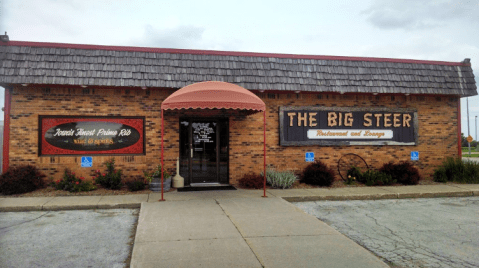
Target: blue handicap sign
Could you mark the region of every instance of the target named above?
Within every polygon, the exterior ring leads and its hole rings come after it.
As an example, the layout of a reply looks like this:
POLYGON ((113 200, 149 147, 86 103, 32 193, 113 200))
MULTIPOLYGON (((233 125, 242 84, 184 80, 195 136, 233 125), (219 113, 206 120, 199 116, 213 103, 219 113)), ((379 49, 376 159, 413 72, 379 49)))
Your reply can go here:
POLYGON ((419 152, 417 151, 411 151, 411 160, 414 161, 418 161, 419 159, 419 152))
POLYGON ((88 156, 85 156, 81 157, 81 167, 92 167, 92 157, 88 156))
POLYGON ((305 161, 308 162, 314 162, 314 152, 306 152, 305 155, 305 161))

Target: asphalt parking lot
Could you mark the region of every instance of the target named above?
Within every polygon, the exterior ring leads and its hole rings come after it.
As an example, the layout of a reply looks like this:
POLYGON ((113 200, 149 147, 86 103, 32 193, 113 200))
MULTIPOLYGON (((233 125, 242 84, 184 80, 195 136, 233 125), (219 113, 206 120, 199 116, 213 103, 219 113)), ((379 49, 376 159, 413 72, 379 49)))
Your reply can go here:
POLYGON ((372 252, 394 267, 479 267, 479 197, 457 197, 449 198, 409 199, 357 201, 321 201, 292 203, 298 207, 328 224, 340 232, 372 252))
POLYGON ((127 267, 134 239, 139 209, 110 209, 108 210, 87 210, 16 212, 6 212, 0 213, 0 267, 4 268, 15 267, 127 267))

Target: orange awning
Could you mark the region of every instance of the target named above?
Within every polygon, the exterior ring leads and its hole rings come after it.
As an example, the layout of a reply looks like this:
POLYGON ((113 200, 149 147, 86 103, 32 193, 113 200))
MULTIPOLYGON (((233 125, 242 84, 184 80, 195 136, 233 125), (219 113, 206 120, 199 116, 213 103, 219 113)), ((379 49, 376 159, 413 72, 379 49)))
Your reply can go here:
POLYGON ((247 89, 234 84, 216 81, 208 81, 206 82, 201 82, 189 85, 180 89, 172 94, 163 101, 161 105, 161 110, 176 109, 240 109, 261 111, 265 111, 265 103, 258 97, 247 89))

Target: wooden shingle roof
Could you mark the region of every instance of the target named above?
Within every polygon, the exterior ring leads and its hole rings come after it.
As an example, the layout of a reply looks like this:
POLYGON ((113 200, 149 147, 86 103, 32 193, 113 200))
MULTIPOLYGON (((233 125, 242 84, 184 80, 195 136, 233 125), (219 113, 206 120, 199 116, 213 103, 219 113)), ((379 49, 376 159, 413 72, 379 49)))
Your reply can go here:
POLYGON ((191 50, 101 46, 12 41, 0 43, 0 85, 6 86, 16 84, 68 85, 160 88, 180 88, 196 82, 207 81, 221 81, 233 83, 250 90, 311 91, 318 92, 432 94, 468 96, 478 95, 471 64, 468 59, 462 62, 449 62, 369 58, 276 54, 191 50))

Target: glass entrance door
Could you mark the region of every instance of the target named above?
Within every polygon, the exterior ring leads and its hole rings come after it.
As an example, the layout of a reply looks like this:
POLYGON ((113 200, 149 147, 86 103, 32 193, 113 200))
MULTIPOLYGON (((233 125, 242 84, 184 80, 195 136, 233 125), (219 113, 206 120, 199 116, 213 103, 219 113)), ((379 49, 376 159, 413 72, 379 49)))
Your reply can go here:
POLYGON ((185 119, 180 121, 180 175, 184 177, 186 183, 228 183, 228 128, 227 121, 218 119, 185 119))

